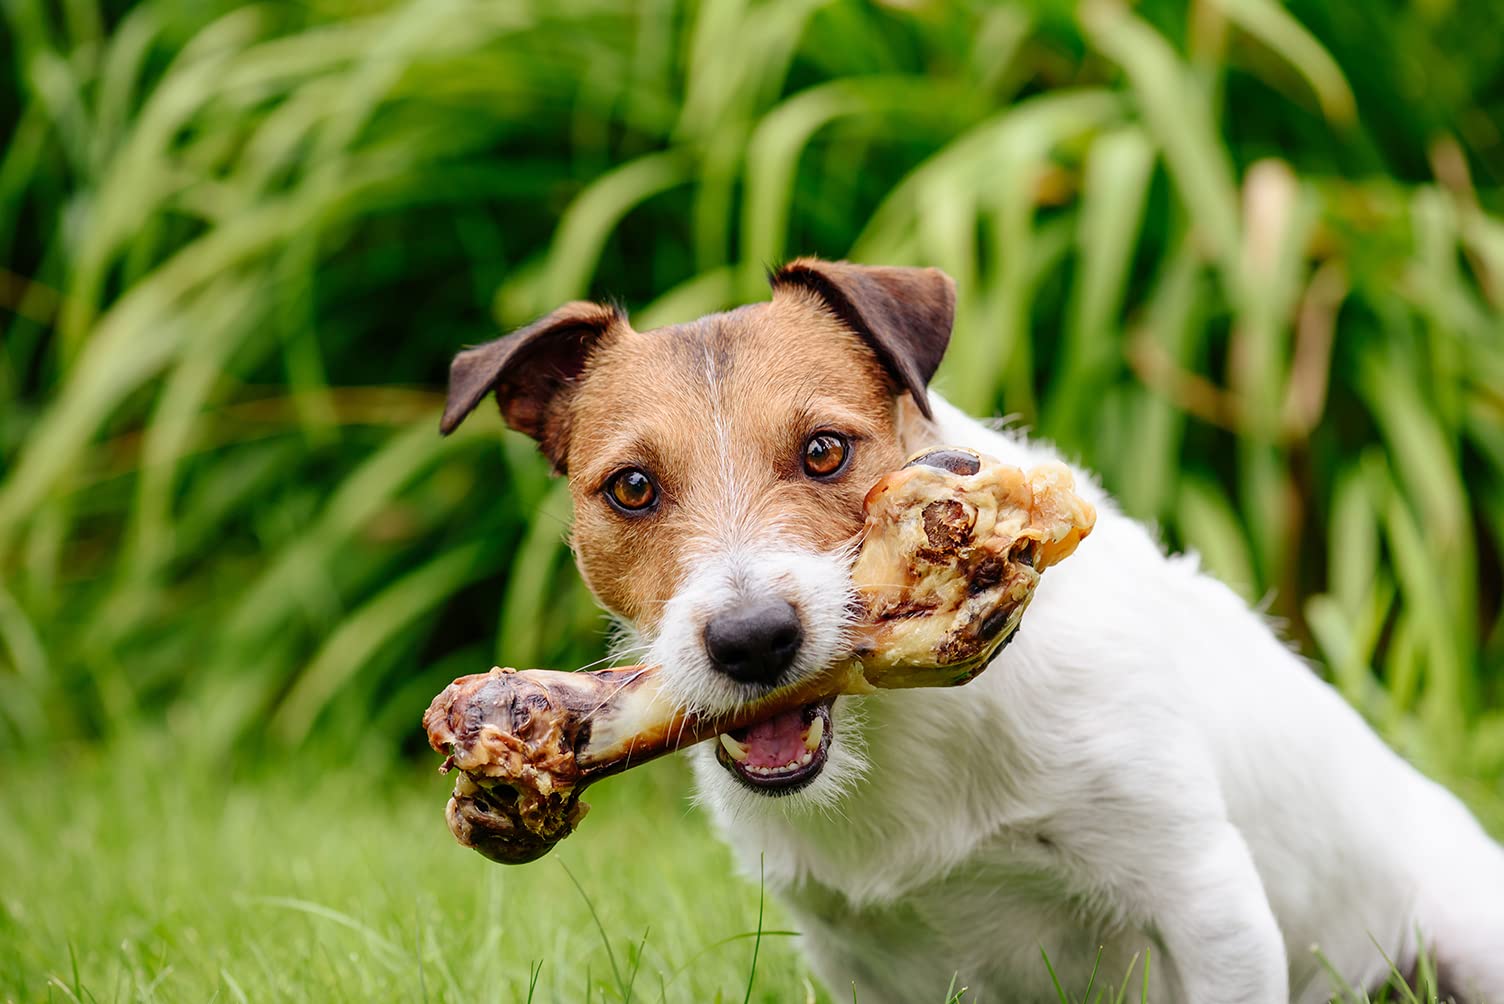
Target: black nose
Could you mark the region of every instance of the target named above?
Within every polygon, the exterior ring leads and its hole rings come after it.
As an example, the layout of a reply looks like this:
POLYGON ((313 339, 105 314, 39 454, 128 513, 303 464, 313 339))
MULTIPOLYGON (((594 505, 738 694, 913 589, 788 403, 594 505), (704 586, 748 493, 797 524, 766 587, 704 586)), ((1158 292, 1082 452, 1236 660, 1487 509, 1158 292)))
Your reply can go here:
POLYGON ((704 628, 704 643, 707 654, 718 669, 734 679, 746 683, 772 684, 791 666, 802 642, 803 633, 796 611, 786 600, 775 599, 755 602, 721 612, 710 619, 704 628))

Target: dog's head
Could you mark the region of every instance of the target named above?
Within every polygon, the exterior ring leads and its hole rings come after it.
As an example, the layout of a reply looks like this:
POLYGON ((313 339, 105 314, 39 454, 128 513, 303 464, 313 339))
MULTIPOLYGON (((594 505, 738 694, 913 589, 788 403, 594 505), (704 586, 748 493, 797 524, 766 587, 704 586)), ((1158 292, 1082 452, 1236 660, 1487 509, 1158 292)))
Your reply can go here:
MULTIPOLYGON (((452 366, 443 430, 448 433, 493 390, 508 425, 534 438, 556 469, 568 475, 574 502, 572 541, 582 575, 600 602, 627 625, 645 661, 662 664, 668 691, 687 708, 719 712, 816 673, 845 653, 851 598, 849 571, 868 489, 928 433, 927 384, 948 344, 954 309, 954 283, 939 270, 867 267, 800 259, 773 275, 771 301, 639 334, 617 308, 593 303, 571 303, 522 330, 459 354, 452 366)), ((727 769, 701 771, 701 778, 730 797, 801 792, 815 803, 835 797, 860 760, 824 703, 742 730, 701 753, 727 769)))

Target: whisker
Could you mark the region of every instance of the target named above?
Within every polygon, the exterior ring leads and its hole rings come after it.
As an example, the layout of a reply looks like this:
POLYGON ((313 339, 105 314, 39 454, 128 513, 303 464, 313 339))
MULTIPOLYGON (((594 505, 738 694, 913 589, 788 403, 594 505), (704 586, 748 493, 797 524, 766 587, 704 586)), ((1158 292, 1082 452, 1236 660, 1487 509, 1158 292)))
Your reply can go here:
POLYGON ((676 751, 682 747, 683 734, 689 720, 689 716, 681 716, 678 733, 672 747, 676 751))
POLYGON ((532 515, 536 517, 543 517, 556 523, 567 532, 571 529, 571 525, 569 521, 552 512, 542 507, 538 507, 532 511, 532 515))
POLYGON ((625 688, 637 679, 636 674, 620 682, 613 691, 602 698, 599 703, 582 717, 581 722, 589 721, 621 692, 625 688))
POLYGON ((599 659, 593 661, 582 665, 573 670, 573 672, 586 672, 605 663, 614 662, 632 653, 630 649, 619 651, 612 651, 599 659))

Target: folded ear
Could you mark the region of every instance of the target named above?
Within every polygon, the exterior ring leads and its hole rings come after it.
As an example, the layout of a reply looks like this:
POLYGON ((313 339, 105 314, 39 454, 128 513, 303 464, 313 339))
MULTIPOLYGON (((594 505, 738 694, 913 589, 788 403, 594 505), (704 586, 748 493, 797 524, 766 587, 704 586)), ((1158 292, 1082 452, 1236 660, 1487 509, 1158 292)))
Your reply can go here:
POLYGON ((583 371, 590 353, 610 330, 627 322, 616 307, 590 302, 572 302, 537 321, 506 336, 459 353, 451 364, 445 410, 439 427, 444 435, 450 434, 489 392, 495 392, 506 425, 538 440, 545 454, 561 468, 565 445, 558 422, 551 421, 564 396, 583 371))
POLYGON ((879 358, 927 418, 932 418, 926 387, 940 363, 950 338, 954 318, 955 288, 952 278, 935 268, 875 267, 805 258, 795 260, 772 275, 770 281, 775 293, 785 288, 802 288, 815 293, 842 322, 869 343, 879 358))

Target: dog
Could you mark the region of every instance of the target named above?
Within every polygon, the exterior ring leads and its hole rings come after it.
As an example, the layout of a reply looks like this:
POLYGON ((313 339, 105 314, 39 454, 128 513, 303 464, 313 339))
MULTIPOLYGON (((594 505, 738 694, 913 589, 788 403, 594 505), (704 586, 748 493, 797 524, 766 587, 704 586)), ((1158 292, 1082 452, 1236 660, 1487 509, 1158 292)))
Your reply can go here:
MULTIPOLYGON (((1504 1002, 1504 854, 1456 798, 1409 766, 1230 589, 1199 570, 1194 556, 1171 556, 1078 468, 1079 491, 1100 513, 1095 530, 1071 559, 1044 576, 1018 633, 980 677, 962 687, 845 697, 801 709, 691 749, 698 796, 751 875, 762 874, 796 920, 810 964, 838 998, 852 991, 863 1004, 940 999, 948 986, 969 988, 968 1001, 1057 1001, 1050 969, 1075 993, 1091 975, 1148 971, 1149 1000, 1216 1004, 1326 1001, 1334 990, 1328 968, 1353 987, 1375 987, 1426 952, 1459 1000, 1504 1002)), ((816 673, 845 654, 853 606, 849 572, 869 486, 923 447, 961 445, 1021 467, 1059 458, 1046 444, 994 430, 954 408, 927 387, 951 338, 955 285, 942 271, 799 259, 773 273, 771 300, 640 334, 617 307, 577 301, 504 338, 459 353, 452 365, 442 429, 446 434, 493 392, 507 425, 532 437, 573 492, 572 544, 584 582, 662 670, 673 698, 700 712, 721 712, 816 673)))

